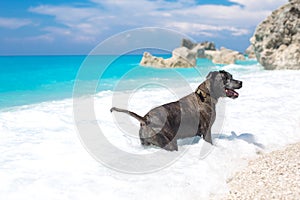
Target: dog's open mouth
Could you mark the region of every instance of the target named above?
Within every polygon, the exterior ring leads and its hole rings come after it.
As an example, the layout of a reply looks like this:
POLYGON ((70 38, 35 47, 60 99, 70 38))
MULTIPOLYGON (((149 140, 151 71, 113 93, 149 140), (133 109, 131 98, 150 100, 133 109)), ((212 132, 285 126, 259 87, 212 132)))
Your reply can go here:
POLYGON ((238 98, 239 95, 235 90, 231 89, 225 88, 225 92, 227 97, 234 98, 232 99, 238 98))

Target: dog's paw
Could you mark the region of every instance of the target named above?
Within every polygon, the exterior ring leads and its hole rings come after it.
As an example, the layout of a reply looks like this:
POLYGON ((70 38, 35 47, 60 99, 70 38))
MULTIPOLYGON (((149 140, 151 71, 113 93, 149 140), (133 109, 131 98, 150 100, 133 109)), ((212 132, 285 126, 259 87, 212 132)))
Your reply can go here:
POLYGON ((171 142, 165 146, 164 149, 170 151, 178 151, 178 147, 177 143, 171 142))

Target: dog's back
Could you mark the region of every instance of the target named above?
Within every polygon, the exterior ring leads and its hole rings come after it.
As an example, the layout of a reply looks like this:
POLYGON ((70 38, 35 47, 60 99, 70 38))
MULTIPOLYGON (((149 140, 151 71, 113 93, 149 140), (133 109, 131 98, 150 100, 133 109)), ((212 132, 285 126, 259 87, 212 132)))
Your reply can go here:
POLYGON ((212 144, 211 133, 211 128, 215 120, 215 108, 218 98, 223 97, 229 97, 233 99, 238 98, 238 93, 234 90, 242 87, 242 82, 233 79, 231 74, 222 70, 220 71, 210 72, 207 76, 205 81, 199 85, 195 92, 182 98, 178 101, 165 104, 152 109, 143 117, 140 116, 133 112, 124 109, 112 108, 111 111, 113 110, 126 113, 140 121, 141 128, 140 129, 140 137, 142 145, 148 145, 152 144, 170 150, 177 150, 177 139, 181 138, 192 137, 196 135, 203 136, 204 140, 212 144))

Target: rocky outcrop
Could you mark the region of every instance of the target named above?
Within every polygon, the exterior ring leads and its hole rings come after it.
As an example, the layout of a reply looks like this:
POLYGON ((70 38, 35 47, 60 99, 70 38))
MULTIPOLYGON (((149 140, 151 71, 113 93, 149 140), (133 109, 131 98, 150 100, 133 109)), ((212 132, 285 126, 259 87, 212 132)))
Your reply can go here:
POLYGON ((250 59, 256 59, 256 55, 255 54, 253 45, 250 45, 245 51, 245 53, 248 57, 250 59))
POLYGON ((209 42, 207 41, 200 43, 194 43, 191 41, 187 39, 182 39, 181 46, 184 47, 185 47, 190 50, 194 53, 195 53, 197 58, 205 58, 205 51, 208 50, 216 50, 215 45, 213 42, 209 42))
POLYGON ((199 43, 194 43, 191 41, 187 39, 182 39, 181 46, 184 47, 185 47, 191 50, 195 48, 196 47, 200 48, 204 48, 206 50, 216 50, 215 45, 213 42, 209 42, 207 41, 199 43))
POLYGON ((161 68, 166 68, 166 63, 164 58, 160 57, 156 57, 152 55, 148 52, 144 52, 142 59, 140 62, 141 67, 142 66, 145 66, 161 68))
POLYGON ((181 43, 181 47, 185 47, 195 53, 197 58, 206 58, 211 59, 213 63, 218 64, 231 64, 235 63, 236 60, 245 60, 245 59, 244 55, 236 51, 231 50, 223 47, 219 50, 217 50, 214 43, 212 42, 193 43, 193 42, 187 39, 183 39, 181 43))
POLYGON ((272 12, 272 14, 265 19, 262 23, 258 25, 255 32, 253 36, 250 40, 254 48, 255 53, 258 60, 264 68, 269 70, 278 69, 300 69, 300 0, 289 0, 289 3, 272 12))
POLYGON ((180 47, 173 50, 171 58, 166 59, 159 57, 154 56, 147 52, 145 52, 142 59, 140 63, 141 66, 145 66, 161 68, 183 68, 196 67, 196 58, 206 58, 211 59, 213 63, 218 64, 234 64, 236 60, 245 60, 244 55, 236 51, 231 50, 223 47, 219 50, 217 50, 214 43, 210 42, 194 43, 187 39, 183 39, 180 47))
POLYGON ((158 57, 154 56, 147 52, 144 52, 143 57, 140 63, 141 66, 145 66, 161 68, 187 68, 196 66, 196 57, 195 53, 185 47, 180 47, 175 49, 174 49, 172 53, 172 57, 167 59, 161 58, 163 57, 158 57))
POLYGON ((196 52, 188 49, 189 48, 184 47, 180 47, 175 49, 174 49, 172 53, 172 57, 171 59, 175 60, 182 59, 186 61, 187 63, 193 67, 196 65, 196 52))
POLYGON ((245 60, 245 56, 237 51, 232 50, 222 47, 221 46, 220 50, 213 51, 209 50, 205 51, 205 56, 209 59, 211 59, 213 63, 218 64, 234 64, 236 60, 245 60))

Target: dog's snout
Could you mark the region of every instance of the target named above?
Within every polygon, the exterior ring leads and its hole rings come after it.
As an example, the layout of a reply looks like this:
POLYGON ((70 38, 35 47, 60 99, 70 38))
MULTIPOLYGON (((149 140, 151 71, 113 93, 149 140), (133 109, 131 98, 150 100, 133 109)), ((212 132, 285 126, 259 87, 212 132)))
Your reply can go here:
POLYGON ((238 85, 237 83, 238 86, 237 89, 243 88, 242 87, 242 81, 237 81, 238 85))
POLYGON ((242 81, 237 80, 233 80, 233 86, 234 84, 233 88, 238 89, 240 89, 242 86, 242 81))

